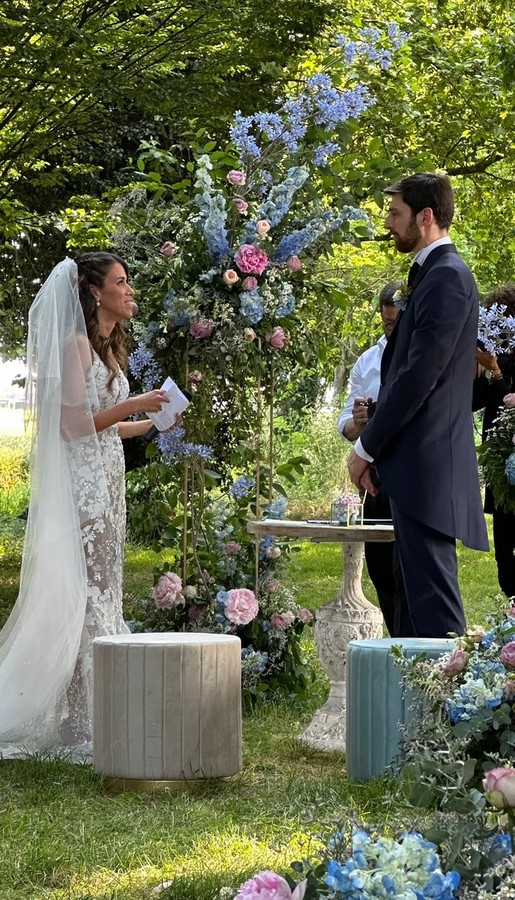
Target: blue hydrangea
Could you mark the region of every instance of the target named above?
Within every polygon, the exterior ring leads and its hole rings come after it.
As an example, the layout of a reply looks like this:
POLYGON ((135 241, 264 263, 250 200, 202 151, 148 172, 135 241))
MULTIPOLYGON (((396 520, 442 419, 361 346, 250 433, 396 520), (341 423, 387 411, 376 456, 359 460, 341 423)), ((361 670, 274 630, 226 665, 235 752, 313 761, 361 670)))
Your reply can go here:
POLYGON ((248 495, 256 483, 255 479, 251 477, 246 477, 242 475, 235 480, 229 489, 232 496, 238 499, 243 499, 248 495))
POLYGON ((271 535, 266 535, 260 540, 259 551, 259 559, 262 561, 267 558, 267 552, 271 547, 275 546, 275 540, 271 535))
POLYGON ((265 518, 277 519, 281 519, 284 517, 287 505, 287 500, 283 497, 276 497, 270 504, 265 518))
POLYGON ((264 312, 264 307, 261 298, 257 289, 247 292, 243 291, 240 295, 240 314, 248 319, 252 324, 256 324, 263 318, 264 312))

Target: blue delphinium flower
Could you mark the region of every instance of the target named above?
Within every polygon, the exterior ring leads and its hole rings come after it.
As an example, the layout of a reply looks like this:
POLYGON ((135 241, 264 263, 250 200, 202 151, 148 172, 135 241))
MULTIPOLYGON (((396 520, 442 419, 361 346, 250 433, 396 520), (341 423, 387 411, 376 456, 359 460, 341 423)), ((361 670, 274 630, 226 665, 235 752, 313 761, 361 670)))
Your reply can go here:
POLYGON ((213 167, 207 155, 203 155, 198 159, 195 186, 197 192, 194 198, 201 214, 201 222, 207 247, 213 262, 218 263, 231 252, 227 236, 227 215, 225 199, 222 191, 213 189, 213 182, 209 172, 213 167))
POLYGON ((229 490, 233 497, 239 499, 243 499, 248 495, 256 483, 255 478, 242 476, 240 476, 234 481, 229 490))
POLYGON ((278 263, 285 263, 292 255, 297 255, 303 250, 319 238, 326 233, 339 227, 343 219, 332 210, 327 210, 309 222, 302 228, 282 238, 277 247, 274 256, 274 261, 278 263))
POLYGON ((185 429, 182 427, 178 427, 169 432, 164 432, 159 435, 156 440, 163 457, 168 464, 175 464, 186 458, 195 457, 205 461, 211 460, 213 456, 213 449, 205 445, 196 444, 185 441, 185 429))
POLYGON ((128 359, 129 368, 133 377, 141 380, 147 390, 153 389, 157 384, 161 384, 163 379, 158 365, 150 349, 140 342, 128 359))
POLYGON ((290 208, 293 197, 296 191, 300 189, 304 184, 309 175, 308 169, 299 166, 289 168, 285 179, 279 184, 271 188, 266 200, 258 210, 258 216, 262 219, 266 219, 273 226, 277 225, 287 213, 290 208))

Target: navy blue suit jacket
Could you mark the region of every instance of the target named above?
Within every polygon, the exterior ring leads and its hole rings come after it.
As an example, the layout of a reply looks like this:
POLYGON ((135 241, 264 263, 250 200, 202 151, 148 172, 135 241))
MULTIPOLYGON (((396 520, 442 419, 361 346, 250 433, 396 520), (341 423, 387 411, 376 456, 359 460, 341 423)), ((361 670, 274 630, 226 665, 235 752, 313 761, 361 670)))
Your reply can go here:
POLYGON ((472 274, 450 243, 435 248, 427 257, 413 283, 406 310, 401 312, 383 355, 380 391, 374 415, 360 436, 363 448, 375 461, 382 484, 398 508, 406 514, 448 536, 457 538, 470 547, 487 551, 488 542, 481 500, 471 412, 479 304, 478 291, 472 274))

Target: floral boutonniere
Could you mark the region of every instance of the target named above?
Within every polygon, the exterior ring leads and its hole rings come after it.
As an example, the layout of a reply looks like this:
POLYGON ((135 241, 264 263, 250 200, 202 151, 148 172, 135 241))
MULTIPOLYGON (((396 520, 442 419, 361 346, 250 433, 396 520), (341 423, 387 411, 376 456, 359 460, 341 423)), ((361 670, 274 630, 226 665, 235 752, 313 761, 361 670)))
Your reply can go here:
POLYGON ((402 311, 406 309, 411 293, 411 287, 406 284, 397 289, 393 295, 393 301, 394 305, 402 311))

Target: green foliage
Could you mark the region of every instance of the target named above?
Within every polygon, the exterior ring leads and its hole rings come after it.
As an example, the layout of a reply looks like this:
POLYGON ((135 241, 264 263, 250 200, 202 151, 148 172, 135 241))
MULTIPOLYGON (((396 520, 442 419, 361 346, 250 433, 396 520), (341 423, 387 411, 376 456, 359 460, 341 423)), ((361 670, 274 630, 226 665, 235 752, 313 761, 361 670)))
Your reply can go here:
POLYGON ((0 438, 0 513, 16 516, 25 511, 27 507, 29 490, 28 477, 28 463, 29 443, 25 438, 4 437, 0 438))
POLYGON ((515 433, 515 409, 503 409, 499 414, 493 426, 489 429, 487 438, 478 449, 479 462, 482 468, 485 481, 492 489, 495 505, 504 509, 508 512, 515 513, 515 486, 508 481, 506 466, 509 457, 515 453, 514 439, 515 433))

